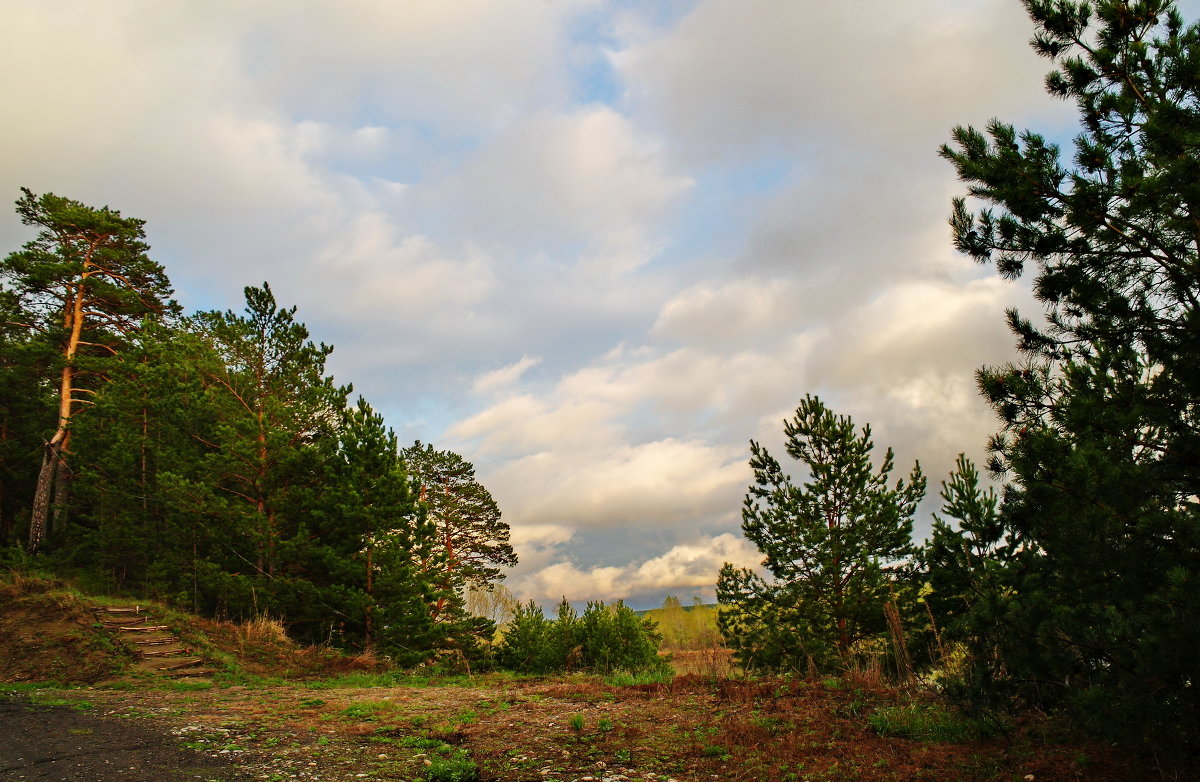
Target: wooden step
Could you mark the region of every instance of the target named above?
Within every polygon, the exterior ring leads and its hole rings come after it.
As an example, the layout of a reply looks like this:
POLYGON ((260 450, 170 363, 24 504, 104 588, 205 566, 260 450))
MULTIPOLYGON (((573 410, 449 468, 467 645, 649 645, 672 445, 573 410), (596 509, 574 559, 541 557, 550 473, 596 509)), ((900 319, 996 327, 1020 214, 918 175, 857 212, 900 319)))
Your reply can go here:
POLYGON ((145 646, 164 645, 174 643, 178 640, 172 636, 171 637, 157 638, 140 638, 130 641, 137 646, 145 646))
POLYGON ((142 612, 141 606, 125 607, 102 606, 92 608, 93 612, 100 613, 120 614, 129 613, 138 614, 142 612))
POLYGON ((167 657, 193 653, 191 649, 185 647, 181 647, 177 649, 169 649, 140 651, 141 658, 158 657, 167 657))
POLYGON ((121 631, 136 632, 140 632, 161 631, 170 630, 170 626, 165 625, 149 626, 132 626, 122 625, 116 628, 121 631))
POLYGON ((143 615, 138 618, 125 618, 119 617, 107 619, 102 619, 101 622, 105 627, 115 627, 127 625, 134 625, 148 622, 151 617, 147 615, 143 615))

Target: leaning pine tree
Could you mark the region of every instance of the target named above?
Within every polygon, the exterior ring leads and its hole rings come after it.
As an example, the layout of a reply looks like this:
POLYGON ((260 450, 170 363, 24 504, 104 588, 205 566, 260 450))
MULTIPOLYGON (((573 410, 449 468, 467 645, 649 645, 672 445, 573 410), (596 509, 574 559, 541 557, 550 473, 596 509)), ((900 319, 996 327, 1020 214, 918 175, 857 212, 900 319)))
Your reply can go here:
POLYGON ((170 299, 171 289, 163 268, 148 258, 142 219, 126 218, 106 207, 98 209, 52 194, 37 196, 25 188, 16 205, 23 224, 40 228, 38 235, 0 263, 0 280, 16 298, 23 326, 52 351, 57 375, 57 410, 51 434, 46 438, 33 501, 27 547, 35 553, 44 541, 52 502, 62 505, 66 487, 72 419, 87 404, 105 375, 105 366, 117 356, 127 337, 148 317, 160 316, 176 307, 170 299))
POLYGON ((764 671, 805 670, 810 666, 848 665, 856 642, 886 631, 884 607, 889 598, 889 567, 909 552, 913 513, 925 490, 925 478, 915 463, 908 479, 887 484, 895 462, 890 448, 878 469, 873 465, 870 427, 857 430, 851 418, 833 414, 817 397, 805 396, 792 419, 784 422, 788 454, 806 465, 809 481, 797 486, 765 448, 752 440, 750 464, 756 477, 743 503, 743 532, 765 555, 763 564, 774 580, 768 581, 753 571, 726 564, 721 570, 717 587, 718 602, 724 606, 719 621, 723 633, 745 667, 764 671))
POLYGON ((1065 706, 1096 727, 1196 754, 1200 747, 1200 525, 1200 124, 1200 25, 1187 25, 1168 0, 1025 0, 1037 29, 1033 48, 1058 65, 1045 82, 1050 92, 1076 104, 1082 125, 1070 167, 1061 162, 1059 149, 1035 134, 994 121, 985 131, 959 127, 943 151, 982 208, 973 212, 964 198, 955 202, 952 223, 958 249, 1014 278, 1033 267, 1035 293, 1048 317, 1039 325, 1010 311, 1009 322, 1025 358, 1021 363, 981 370, 979 384, 1004 424, 993 440, 991 469, 1007 479, 1001 510, 1002 529, 987 534, 1006 541, 1007 561, 983 564, 1006 579, 1004 605, 989 604, 990 629, 966 637, 978 660, 997 661, 985 680, 1042 707, 1065 706))

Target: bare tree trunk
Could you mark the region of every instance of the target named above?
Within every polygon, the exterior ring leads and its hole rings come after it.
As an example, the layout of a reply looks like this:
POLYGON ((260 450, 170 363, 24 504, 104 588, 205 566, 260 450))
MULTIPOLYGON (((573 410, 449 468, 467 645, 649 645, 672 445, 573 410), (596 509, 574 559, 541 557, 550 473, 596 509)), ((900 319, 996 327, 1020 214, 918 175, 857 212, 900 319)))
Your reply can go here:
POLYGON ((39 473, 31 515, 31 519, 27 549, 32 554, 37 552, 45 538, 50 506, 50 502, 54 481, 58 472, 60 442, 50 442, 45 445, 42 464, 39 473))
POLYGON ((66 520, 69 500, 70 476, 67 465, 62 453, 57 457, 53 485, 53 499, 51 505, 50 527, 48 533, 55 530, 61 531, 66 520))

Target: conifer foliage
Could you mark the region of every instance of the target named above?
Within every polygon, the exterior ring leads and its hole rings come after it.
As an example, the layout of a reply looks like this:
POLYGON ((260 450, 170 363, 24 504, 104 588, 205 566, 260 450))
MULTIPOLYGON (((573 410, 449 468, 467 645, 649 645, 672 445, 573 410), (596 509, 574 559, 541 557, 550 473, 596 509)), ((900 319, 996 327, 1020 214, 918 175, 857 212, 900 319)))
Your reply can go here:
POLYGON ((530 673, 543 673, 586 670, 607 674, 615 672, 666 674, 669 670, 669 659, 657 655, 661 637, 653 620, 642 618, 620 601, 611 606, 599 601, 590 601, 581 615, 564 598, 558 607, 556 620, 547 619, 541 607, 532 601, 517 606, 512 619, 505 628, 503 640, 497 652, 498 664, 512 670, 530 673))
POLYGON ((1081 124, 1070 166, 1044 137, 995 121, 984 131, 959 127, 941 154, 955 166, 973 201, 956 199, 951 221, 958 249, 1014 278, 1030 270, 1036 295, 1048 316, 1043 325, 1009 312, 1024 361, 979 372, 979 386, 1004 423, 991 443, 993 472, 1006 478, 999 528, 982 529, 983 543, 997 546, 999 556, 980 560, 1006 598, 989 602, 968 636, 978 663, 994 662, 975 685, 1045 706, 1068 705, 1098 726, 1196 750, 1200 733, 1200 675, 1194 651, 1200 644, 1200 390, 1200 116, 1200 26, 1186 24, 1168 0, 1025 0, 1037 32, 1032 46, 1058 66, 1045 80, 1049 92, 1076 104, 1081 124))
POLYGON ((877 468, 872 461, 873 444, 869 425, 858 431, 850 417, 835 415, 817 397, 805 396, 791 419, 784 422, 787 453, 805 466, 808 481, 798 486, 770 453, 758 443, 751 440, 751 464, 755 477, 743 504, 743 532, 764 554, 763 564, 773 579, 768 581, 753 571, 724 565, 717 584, 717 601, 726 607, 720 618, 721 629, 743 664, 751 669, 807 671, 810 666, 848 665, 855 642, 884 631, 884 604, 889 599, 890 568, 909 553, 913 514, 925 491, 925 478, 915 463, 908 478, 888 485, 895 462, 890 448, 877 468))

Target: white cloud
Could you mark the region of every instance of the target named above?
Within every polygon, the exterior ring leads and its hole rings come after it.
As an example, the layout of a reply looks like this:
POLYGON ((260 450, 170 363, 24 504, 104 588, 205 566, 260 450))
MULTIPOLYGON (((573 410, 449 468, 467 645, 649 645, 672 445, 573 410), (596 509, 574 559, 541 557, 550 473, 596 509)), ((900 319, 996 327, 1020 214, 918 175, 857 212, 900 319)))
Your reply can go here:
POLYGON ((1045 66, 1026 47, 1030 26, 1018 5, 1002 0, 966 4, 952 0, 916 0, 904 4, 883 0, 818 5, 751 0, 704 0, 676 26, 662 35, 640 35, 612 56, 615 65, 630 86, 629 98, 638 110, 660 121, 685 150, 710 158, 728 158, 753 147, 778 146, 818 158, 834 147, 940 139, 954 122, 982 120, 1026 106, 1040 88, 1045 66))
POLYGON ((762 555, 744 539, 726 533, 717 536, 700 538, 676 545, 660 556, 620 566, 605 566, 582 569, 570 562, 560 562, 513 581, 510 587, 519 598, 538 598, 547 603, 564 597, 570 601, 595 600, 615 601, 635 595, 654 592, 683 594, 710 593, 718 571, 726 561, 740 567, 753 567, 759 564, 762 555))
POLYGON ((482 374, 475 379, 472 389, 474 393, 479 394, 491 393, 512 387, 522 376, 529 369, 541 363, 541 357, 525 355, 515 363, 482 374))
POLYGON ((663 243, 653 227, 692 183, 688 178, 669 172, 663 165, 658 144, 638 134, 625 118, 609 107, 590 106, 568 114, 539 112, 514 121, 415 201, 424 214, 454 214, 493 241, 529 252, 546 252, 554 256, 580 246, 578 263, 596 276, 623 275, 643 265, 654 257, 663 243))

